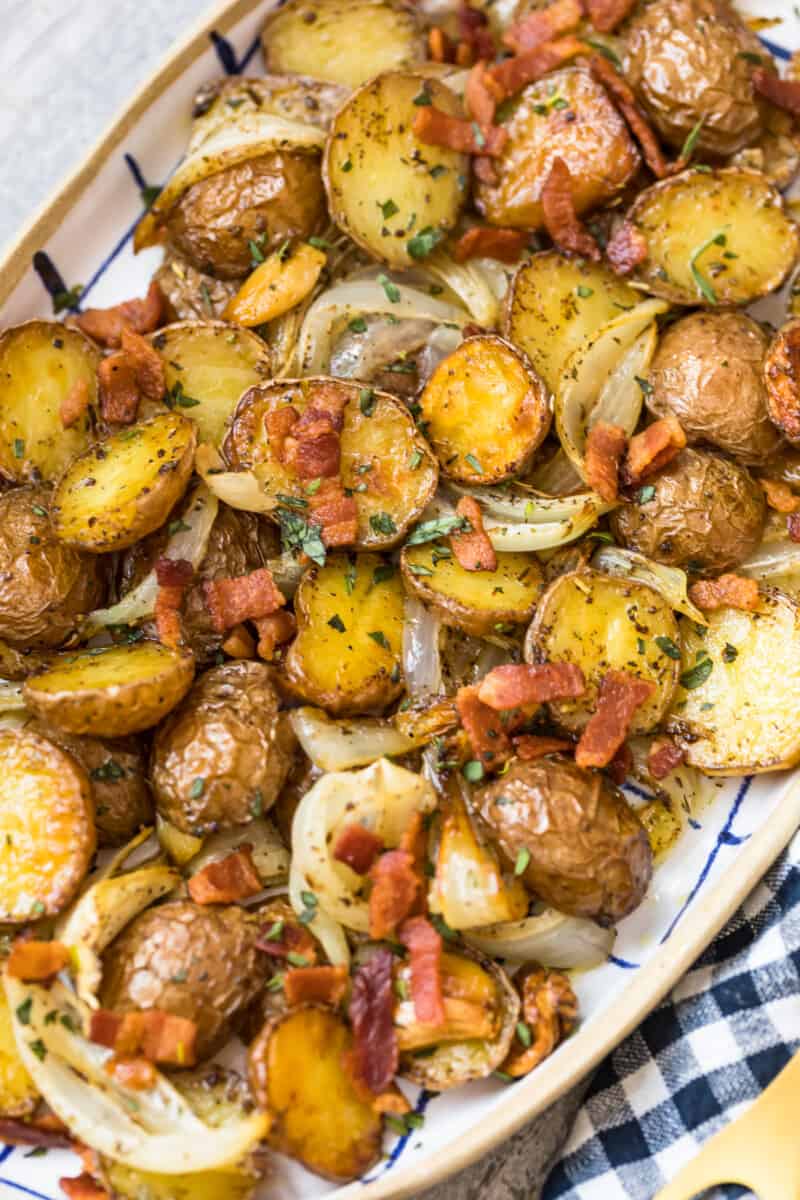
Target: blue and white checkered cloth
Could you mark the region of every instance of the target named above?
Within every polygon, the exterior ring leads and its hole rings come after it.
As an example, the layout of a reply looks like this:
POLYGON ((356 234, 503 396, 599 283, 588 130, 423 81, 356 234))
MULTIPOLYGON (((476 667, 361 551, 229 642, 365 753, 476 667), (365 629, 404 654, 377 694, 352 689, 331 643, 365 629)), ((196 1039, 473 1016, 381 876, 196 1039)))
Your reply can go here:
POLYGON ((645 1021, 602 1065, 593 1081, 569 1139, 544 1188, 541 1200, 648 1200, 696 1154, 704 1142, 743 1111, 777 1075, 800 1046, 800 839, 798 835, 735 916, 666 1000, 645 1021))

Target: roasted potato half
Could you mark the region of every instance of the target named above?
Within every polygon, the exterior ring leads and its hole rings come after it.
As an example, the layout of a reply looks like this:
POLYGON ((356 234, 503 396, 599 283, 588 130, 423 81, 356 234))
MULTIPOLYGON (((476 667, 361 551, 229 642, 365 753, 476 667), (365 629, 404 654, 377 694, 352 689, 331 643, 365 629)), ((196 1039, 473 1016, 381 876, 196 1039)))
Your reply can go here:
POLYGON ((0 732, 0 921, 23 923, 60 913, 72 899, 88 871, 96 845, 92 796, 88 777, 78 762, 49 740, 26 730, 2 728, 0 732))
POLYGON ((75 632, 81 617, 102 603, 106 581, 105 564, 94 555, 84 554, 60 541, 55 535, 48 516, 51 490, 40 486, 23 486, 0 495, 0 637, 26 650, 60 645, 75 632))
POLYGON ((0 1118, 19 1118, 31 1114, 38 1103, 39 1095, 19 1055, 13 1030, 9 1006, 3 989, 0 993, 0 1118))
POLYGON ((608 670, 619 670, 654 683, 654 693, 637 711, 630 728, 632 733, 645 733, 654 727, 668 707, 678 679, 680 636, 672 609, 659 593, 644 584, 588 570, 580 570, 557 577, 543 595, 525 641, 526 661, 572 662, 581 667, 586 679, 586 691, 578 701, 553 702, 549 707, 553 718, 570 733, 583 729, 596 706, 597 693, 603 677, 608 670))
POLYGON ((226 456, 233 467, 254 468, 264 490, 276 499, 281 496, 295 496, 298 512, 309 503, 303 483, 279 460, 275 448, 270 446, 265 420, 268 413, 290 404, 299 415, 314 403, 315 391, 335 388, 346 397, 341 443, 341 479, 345 487, 353 490, 358 508, 357 549, 387 549, 400 541, 413 520, 417 518, 435 492, 438 476, 437 462, 425 439, 419 434, 406 405, 388 394, 339 380, 312 378, 272 382, 245 393, 236 411, 224 448, 226 456))
POLYGON ((745 305, 778 288, 790 272, 798 256, 798 228, 785 211, 780 193, 757 171, 729 168, 709 172, 687 171, 664 180, 641 192, 628 214, 628 219, 647 242, 648 257, 636 271, 636 278, 650 292, 678 304, 692 306, 745 305))
POLYGON ((181 700, 190 687, 194 673, 194 659, 153 641, 140 642, 99 649, 86 649, 54 657, 46 670, 26 680, 23 690, 27 705, 37 716, 68 733, 113 737, 124 736, 155 726, 181 700))
POLYGON ((555 392, 567 359, 599 328, 639 302, 640 295, 605 265, 568 257, 555 249, 537 253, 521 264, 515 274, 507 295, 503 329, 509 340, 527 354, 534 368, 551 392, 555 392))
POLYGON ((72 427, 64 428, 60 413, 62 404, 78 389, 84 390, 89 406, 95 406, 97 399, 97 369, 101 356, 97 346, 79 331, 55 322, 35 320, 5 330, 0 336, 0 476, 13 483, 51 481, 58 477, 70 461, 87 448, 91 426, 90 408, 72 427))
POLYGON ((447 231, 455 226, 465 199, 468 159, 454 150, 425 144, 416 139, 411 127, 418 111, 414 98, 426 93, 432 105, 452 115, 460 116, 460 105, 454 93, 440 81, 409 73, 388 72, 365 84, 342 106, 333 123, 326 146, 323 171, 331 217, 359 245, 377 259, 393 267, 407 267, 428 254, 447 231))
POLYGON ((509 138, 499 158, 493 159, 497 183, 478 182, 475 189, 475 205, 490 223, 500 226, 534 230, 543 227, 542 191, 555 158, 561 157, 571 171, 573 200, 578 214, 599 206, 618 194, 639 168, 640 157, 626 124, 601 84, 584 67, 572 66, 551 72, 541 81, 527 85, 512 101, 510 115, 502 122, 509 138))
POLYGON ((292 1157, 308 1169, 328 1179, 344 1182, 361 1177, 381 1156, 382 1118, 359 1094, 343 1062, 352 1045, 352 1036, 343 1019, 333 1010, 317 1005, 300 1005, 267 1023, 249 1050, 249 1073, 251 1089, 258 1105, 274 1118, 268 1139, 273 1148, 292 1157))
POLYGON ((708 614, 709 624, 702 637, 691 622, 682 622, 683 648, 681 683, 669 716, 670 726, 685 749, 688 763, 706 774, 735 776, 789 768, 800 760, 800 728, 797 717, 800 695, 800 608, 798 600, 777 589, 763 589, 759 609, 753 613, 724 607, 708 614))
POLYGON ((291 0, 268 16, 262 36, 264 58, 268 71, 302 74, 354 88, 381 73, 411 66, 426 59, 426 43, 420 20, 412 6, 393 0, 291 0))
POLYGON ((65 544, 96 553, 126 548, 162 525, 187 486, 192 470, 197 436, 193 423, 177 413, 167 412, 121 430, 83 453, 68 468, 55 488, 50 507, 51 520, 57 536, 65 544))
POLYGON ((769 416, 774 426, 793 444, 800 443, 800 320, 794 319, 785 324, 775 335, 769 345, 764 360, 764 381, 766 389, 766 402, 769 416))
POLYGON ((269 348, 262 339, 248 330, 221 321, 185 321, 166 326, 151 337, 152 343, 163 359, 168 399, 173 406, 187 411, 197 426, 199 440, 217 446, 222 440, 230 418, 243 392, 272 376, 269 348))
POLYGON ((502 552, 497 555, 497 568, 494 572, 464 570, 453 556, 442 556, 442 547, 429 543, 404 548, 400 560, 405 589, 437 612, 445 623, 477 637, 507 632, 509 626, 525 625, 532 616, 542 590, 542 571, 535 557, 530 554, 502 552))
POLYGON ((294 600, 299 631, 286 656, 282 681, 292 693, 334 715, 349 715, 383 709, 402 692, 401 667, 402 633, 404 620, 403 589, 399 572, 376 555, 339 555, 329 556, 324 567, 313 567, 304 574, 294 600))
POLYGON ((497 483, 524 472, 548 432, 552 419, 546 388, 523 354, 508 342, 494 335, 479 335, 466 339, 438 365, 425 387, 419 401, 426 434, 436 453, 444 474, 463 483, 476 484, 497 483))

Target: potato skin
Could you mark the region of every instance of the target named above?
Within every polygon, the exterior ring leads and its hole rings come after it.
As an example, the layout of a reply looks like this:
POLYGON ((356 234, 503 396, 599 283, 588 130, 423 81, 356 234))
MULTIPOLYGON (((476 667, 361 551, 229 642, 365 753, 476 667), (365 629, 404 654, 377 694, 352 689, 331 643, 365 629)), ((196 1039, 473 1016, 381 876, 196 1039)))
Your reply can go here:
POLYGON ((754 34, 750 32, 724 0, 657 0, 640 6, 627 31, 626 74, 646 112, 662 137, 678 150, 698 121, 703 120, 696 149, 725 156, 754 141, 762 131, 762 109, 751 84, 752 64, 745 55, 755 54, 768 60, 754 34))
POLYGON ((503 777, 481 789, 476 798, 481 816, 507 858, 514 863, 523 849, 531 855, 522 879, 539 898, 566 914, 591 918, 604 925, 611 925, 631 912, 642 901, 652 873, 652 856, 646 831, 615 785, 602 774, 583 770, 566 758, 551 757, 528 763, 514 762, 503 777))
POLYGON ((273 151, 234 166, 191 186, 172 211, 166 223, 170 242, 197 270, 222 279, 236 279, 247 275, 252 268, 250 241, 256 241, 265 255, 289 237, 306 238, 320 228, 325 219, 325 201, 318 158, 314 155, 273 151))
POLYGON ((157 730, 152 751, 151 778, 159 814, 183 832, 199 836, 220 829, 246 824, 258 811, 265 812, 274 802, 293 762, 294 738, 287 720, 279 715, 279 702, 270 668, 262 663, 236 660, 210 670, 198 680, 182 704, 157 730))
POLYGON ((766 516, 764 495, 745 467, 713 454, 686 448, 664 471, 636 493, 634 499, 614 512, 610 519, 612 530, 619 541, 628 548, 667 565, 683 567, 702 573, 716 574, 731 569, 747 558, 760 542, 766 516))
POLYGON ((54 536, 47 514, 51 490, 38 486, 23 486, 0 496, 0 637, 17 646, 28 648, 56 647, 75 632, 79 616, 99 606, 104 598, 106 578, 105 564, 100 560, 63 544, 54 536))
POLYGON ((238 282, 220 279, 199 270, 186 258, 173 249, 167 248, 163 261, 156 271, 153 278, 158 284, 165 301, 166 314, 168 321, 221 319, 225 308, 238 289, 238 282))
POLYGON ((653 389, 647 400, 647 407, 658 417, 673 413, 678 419, 690 444, 705 442, 746 463, 761 464, 780 446, 780 438, 767 413, 767 396, 762 376, 762 364, 768 343, 767 335, 752 318, 741 312, 697 312, 678 321, 667 329, 660 340, 648 376, 653 389))
POLYGON ((256 997, 270 973, 268 959, 255 948, 260 924, 237 906, 198 906, 187 900, 177 900, 146 910, 127 926, 103 955, 102 1006, 118 1011, 158 1009, 196 1021, 198 1026, 197 1055, 201 1061, 217 1051, 228 1038, 232 1019, 256 997))

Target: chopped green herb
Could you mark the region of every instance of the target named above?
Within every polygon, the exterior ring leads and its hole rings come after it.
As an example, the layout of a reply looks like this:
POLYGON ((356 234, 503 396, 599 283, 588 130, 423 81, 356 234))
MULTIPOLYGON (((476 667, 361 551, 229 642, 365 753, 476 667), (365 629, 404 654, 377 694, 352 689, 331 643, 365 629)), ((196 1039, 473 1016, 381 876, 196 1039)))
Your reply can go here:
POLYGON ((197 799, 202 796, 205 788, 205 779, 202 777, 198 777, 193 780, 189 790, 189 797, 192 799, 197 799))
POLYGON ((429 169, 429 175, 435 180, 448 171, 447 167, 441 164, 437 164, 429 169))
POLYGON ((738 649, 730 643, 726 643, 722 653, 722 658, 724 662, 729 663, 734 661, 738 656, 738 649))
POLYGON ((284 973, 278 973, 270 979, 266 986, 266 990, 270 992, 277 992, 283 989, 284 985, 285 977, 284 973))
POLYGON ((292 552, 297 556, 304 554, 319 566, 323 566, 326 558, 326 550, 321 538, 321 525, 311 524, 296 513, 278 507, 276 514, 281 530, 283 552, 292 552))
POLYGON ((697 266, 697 259, 713 245, 725 246, 727 238, 726 230, 730 227, 726 225, 712 234, 693 250, 690 256, 689 263, 691 273, 699 290, 705 299, 711 304, 717 305, 717 296, 712 286, 697 266))
POLYGON ((645 485, 636 492, 634 497, 637 503, 642 504, 647 503, 653 499, 655 495, 655 486, 651 485, 645 485))
POLYGON ((525 1022, 521 1021, 516 1024, 516 1035, 521 1044, 526 1048, 530 1046, 532 1041, 532 1037, 531 1032, 528 1026, 525 1022))
POLYGON ((471 124, 474 140, 478 149, 483 149, 486 144, 486 138, 477 122, 472 121, 471 124))
POLYGON ((475 472, 482 475, 484 472, 482 467, 479 461, 474 454, 470 453, 465 456, 465 461, 475 472))
POLYGON ((391 563, 386 563, 380 565, 374 569, 372 577, 371 586, 376 586, 386 581, 394 576, 395 572, 395 566, 391 563))
POLYGON ((23 439, 19 438, 15 438, 13 442, 13 453, 15 458, 20 459, 24 458, 25 447, 25 443, 23 439))
POLYGON ((394 304, 399 302, 401 298, 401 294, 397 285, 390 280, 387 275, 382 273, 378 276, 377 281, 382 287, 389 301, 394 304))
POLYGON ((311 923, 314 919, 316 915, 318 904, 317 896, 312 891, 302 891, 300 897, 304 906, 303 912, 299 914, 298 919, 300 923, 306 925, 311 923))
POLYGON ((31 914, 38 916, 45 912, 45 903, 38 899, 33 902, 31 906, 31 914))
POLYGON ((423 458, 423 454, 421 450, 415 449, 410 456, 408 462, 408 468, 411 470, 417 470, 421 464, 423 458))
POLYGON ((369 637, 385 650, 390 651, 391 649, 390 644, 383 631, 370 631, 368 634, 369 637))
POLYGON ((181 519, 176 519, 168 524, 168 534, 171 536, 182 531, 191 531, 191 526, 181 519))
POLYGON ((408 564, 408 569, 411 574, 415 576, 431 576, 435 573, 426 566, 419 564, 412 564, 408 564))
POLYGON ((304 967, 309 965, 309 959, 303 955, 293 952, 289 952, 287 955, 287 960, 290 965, 297 967, 304 967))
POLYGON ((520 876, 525 872, 530 861, 531 856, 530 851, 526 848, 522 848, 519 852, 516 858, 514 869, 515 876, 520 876))
POLYGON ((260 818, 264 812, 264 799, 261 789, 257 789, 250 804, 250 812, 254 818, 260 818))
POLYGON ((37 1039, 29 1044, 29 1047, 40 1061, 44 1061, 47 1055, 47 1049, 44 1043, 41 1039, 37 1039))
POLYGON ((618 56, 611 47, 600 41, 586 38, 585 42, 597 52, 606 58, 616 67, 618 71, 622 72, 622 64, 618 56))
POLYGON ((444 236, 443 232, 431 226, 427 226, 415 234, 406 244, 408 252, 412 258, 419 261, 429 256, 444 236))
POLYGON ((322 482, 321 478, 316 478, 306 485, 305 490, 308 495, 313 495, 318 492, 322 482))
POLYGON ((308 243, 313 247, 321 250, 326 251, 332 248, 332 244, 323 238, 315 236, 308 237, 308 243))
POLYGON ((352 161, 348 156, 348 159, 343 162, 341 168, 344 173, 349 173, 352 169, 352 161))
POLYGON ((201 401, 185 394, 182 381, 177 380, 165 397, 165 402, 169 408, 179 407, 184 408, 190 408, 200 405, 201 401))
POLYGON ((755 65, 763 64, 764 60, 763 57, 756 52, 744 50, 746 51, 740 51, 737 56, 755 65))
POLYGON ((35 1146, 23 1155, 26 1159, 42 1157, 46 1156, 48 1152, 48 1148, 43 1146, 35 1146))
POLYGON ((681 653, 679 648, 672 639, 664 635, 661 635, 654 638, 656 644, 668 658, 678 661, 681 657, 681 653))
POLYGON ((687 136, 683 144, 680 155, 681 159, 688 163, 697 144, 705 119, 705 115, 702 115, 697 121, 687 136))
POLYGON ((308 508, 308 501, 301 497, 297 497, 286 494, 276 493, 276 501, 282 506, 294 509, 303 510, 308 508))
POLYGON ((422 90, 414 97, 412 103, 416 106, 423 107, 432 105, 432 99, 429 93, 423 85, 422 90))
POLYGON ((248 246, 250 253, 252 266, 255 267, 259 265, 265 261, 265 256, 261 247, 256 241, 250 239, 248 242, 248 246))
POLYGON ((439 914, 430 913, 429 919, 439 934, 447 941, 454 941, 458 940, 458 933, 451 929, 439 914))
POLYGON ((94 781, 117 781, 125 776, 125 769, 111 757, 108 760, 90 771, 90 779, 94 781))
POLYGON ((371 529, 376 533, 388 536, 397 533, 397 528, 395 522, 389 514, 385 512, 379 512, 370 515, 369 521, 371 529))
POLYGON ((276 941, 280 939, 285 925, 285 921, 281 919, 275 921, 267 932, 263 936, 264 941, 276 941))
POLYGON ((403 978, 399 977, 394 980, 393 986, 395 993, 400 1000, 408 1000, 410 996, 410 991, 407 983, 403 978))
POLYGON ((30 1019, 33 1001, 33 997, 29 996, 15 1009, 17 1020, 23 1025, 29 1025, 30 1019))
POLYGON ((375 409, 376 399, 374 391, 368 388, 360 389, 359 398, 359 404, 360 412, 367 417, 371 417, 375 409))
POLYGON ((713 663, 711 659, 707 657, 702 659, 693 667, 682 673, 679 680, 682 687, 688 690, 693 690, 701 686, 708 678, 713 668, 713 663))
POLYGON ((46 509, 38 505, 34 504, 30 506, 32 511, 37 517, 46 518, 48 514, 46 509))
POLYGON ((327 622, 329 626, 338 632, 343 633, 347 630, 339 614, 335 614, 327 622))
POLYGON ((483 779, 484 775, 484 768, 480 761, 476 760, 470 760, 464 764, 462 771, 463 775, 469 782, 476 783, 483 779))
POLYGON ((282 244, 277 251, 277 257, 280 262, 285 262, 290 257, 291 249, 291 243, 288 239, 282 243, 282 244))
POLYGON ((364 333, 367 329, 367 321, 362 317, 357 317, 352 319, 348 323, 348 327, 352 333, 364 333))
POLYGON ((399 211, 398 207, 391 198, 384 202, 377 202, 378 206, 381 210, 384 219, 389 219, 399 211))
POLYGON ((356 566, 352 563, 350 563, 347 568, 344 576, 345 588, 347 595, 352 595, 355 587, 357 576, 357 571, 356 566))
POLYGON ((412 532, 407 540, 406 544, 410 546, 426 543, 448 535, 454 532, 470 529, 469 523, 466 519, 455 515, 445 515, 420 523, 412 532))
POLYGON ((594 293, 594 289, 591 288, 584 285, 578 285, 576 289, 577 295, 581 298, 587 298, 591 297, 594 293))
POLYGON ((652 395, 654 389, 652 384, 647 380, 639 376, 633 376, 644 397, 652 395))
POLYGON ((77 305, 83 290, 83 285, 78 284, 70 289, 57 291, 52 298, 53 312, 57 314, 66 309, 74 309, 77 305))

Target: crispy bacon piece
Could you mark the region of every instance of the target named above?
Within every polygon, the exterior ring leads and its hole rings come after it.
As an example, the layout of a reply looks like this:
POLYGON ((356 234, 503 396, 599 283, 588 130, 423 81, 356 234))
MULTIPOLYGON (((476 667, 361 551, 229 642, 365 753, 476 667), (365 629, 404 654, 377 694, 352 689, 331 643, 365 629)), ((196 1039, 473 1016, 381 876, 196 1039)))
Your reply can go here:
POLYGON ((453 257, 458 262, 463 262, 475 257, 489 257, 511 265, 516 262, 527 245, 529 238, 525 231, 511 229, 487 227, 473 227, 463 234, 453 248, 453 257))
POLYGON ((323 543, 329 548, 353 544, 356 538, 358 529, 358 509, 355 497, 346 495, 341 481, 338 477, 334 479, 324 479, 317 492, 309 498, 309 521, 320 526, 323 543))
POLYGON ((468 112, 483 130, 493 125, 496 105, 499 99, 502 99, 502 90, 493 78, 483 60, 479 60, 473 67, 468 77, 465 89, 465 100, 468 112))
POLYGON ((384 844, 381 838, 361 824, 352 822, 342 828, 332 848, 332 858, 348 866, 359 875, 366 875, 384 849, 384 844))
POLYGON ((274 656, 276 648, 284 643, 294 636, 297 627, 295 615, 285 610, 281 610, 265 617, 259 618, 254 621, 258 635, 257 654, 261 658, 269 662, 274 656))
POLYGON ((70 958, 68 947, 57 941, 32 940, 16 940, 12 946, 7 962, 7 972, 10 977, 31 982, 48 980, 69 964, 70 958))
POLYGON ((101 360, 97 373, 101 414, 106 422, 118 424, 131 424, 136 420, 140 399, 136 365, 129 355, 121 350, 101 360))
POLYGON ((800 544, 800 512, 788 514, 787 521, 787 530, 790 540, 800 544))
MULTIPOLYGON (((244 624, 239 624, 230 631, 221 645, 223 652, 233 658, 245 660, 252 659, 255 653, 255 641, 244 624)), ((261 620, 269 620, 268 617, 261 620)))
POLYGON ((725 606, 746 611, 755 611, 759 605, 759 589, 756 581, 733 573, 725 573, 715 579, 698 581, 689 587, 689 597, 694 604, 708 612, 725 606))
POLYGON ((193 578, 194 573, 192 565, 188 560, 178 560, 161 557, 155 562, 155 571, 158 587, 154 612, 158 637, 162 644, 175 648, 179 645, 182 639, 182 629, 180 619, 180 611, 185 593, 193 578))
POLYGON ((615 754, 608 766, 608 772, 614 782, 621 787, 625 782, 631 772, 634 762, 632 751, 625 741, 624 741, 615 754))
POLYGON ((60 1177, 59 1186, 69 1200, 111 1200, 110 1193, 103 1187, 86 1171, 75 1177, 60 1177))
POLYGON ((685 760, 685 750, 680 747, 669 737, 659 737, 653 741, 649 748, 647 756, 647 769, 650 776, 657 781, 666 777, 685 760))
POLYGON ((507 59, 491 68, 490 74, 502 90, 504 98, 514 95, 530 83, 539 80, 550 71, 587 50, 585 43, 574 37, 568 36, 551 42, 547 42, 531 50, 507 59))
POLYGON ((654 422, 644 430, 630 439, 626 456, 622 466, 621 476, 627 486, 636 486, 672 461, 686 444, 686 437, 677 419, 671 414, 654 422))
POLYGON ((636 0, 583 0, 589 21, 598 32, 605 33, 611 32, 624 20, 635 5, 636 0))
POLYGON ((513 738, 514 749, 518 757, 524 761, 533 761, 553 753, 568 753, 572 751, 574 745, 569 740, 546 736, 538 735, 523 734, 513 738))
POLYGON ((442 63, 455 61, 455 47, 452 41, 440 27, 435 26, 428 31, 428 52, 431 59, 436 62, 442 63))
POLYGON ((343 966, 322 965, 293 968, 287 972, 284 982, 284 992, 287 1002, 290 1006, 302 1003, 318 1003, 336 1006, 342 1001, 347 991, 349 978, 347 968, 343 966))
POLYGON ((234 903, 254 895, 264 889, 252 858, 252 847, 246 844, 222 859, 209 864, 190 878, 188 885, 189 895, 194 902, 201 905, 221 903, 234 903))
POLYGON ((372 1102, 372 1110, 380 1114, 403 1115, 411 1111, 411 1105, 397 1087, 393 1086, 375 1097, 372 1102))
POLYGON ((494 59, 496 52, 495 43, 488 26, 488 18, 483 11, 473 8, 463 0, 461 0, 457 15, 460 46, 465 45, 474 59, 494 59))
POLYGON ((299 956, 307 960, 307 965, 312 965, 316 962, 317 954, 316 942, 308 930, 297 922, 285 920, 264 927, 255 945, 259 950, 271 957, 285 959, 290 954, 299 956), (272 937, 273 929, 277 923, 278 927, 272 937))
POLYGON ((63 429, 71 428, 82 417, 89 407, 89 391, 87 381, 83 379, 76 379, 60 406, 59 416, 63 429))
POLYGON ((478 761, 489 770, 499 767, 511 756, 512 750, 511 745, 498 713, 479 699, 479 689, 477 685, 459 688, 456 698, 456 706, 460 720, 469 739, 473 753, 478 761))
POLYGON ((6 1145, 40 1147, 48 1149, 60 1149, 69 1148, 72 1143, 68 1130, 58 1118, 44 1117, 27 1120, 17 1120, 9 1118, 0 1118, 0 1141, 6 1145), (49 1121, 55 1122, 51 1128, 49 1121))
POLYGON ((144 1058, 122 1059, 112 1058, 107 1063, 105 1067, 106 1072, 120 1085, 137 1090, 143 1090, 151 1088, 155 1085, 157 1077, 154 1065, 148 1060, 144 1058))
MULTIPOLYGON (((591 54, 590 59, 590 68, 594 76, 608 91, 639 144, 646 162, 653 174, 660 179, 671 173, 673 169, 665 158, 655 134, 636 104, 634 92, 608 59, 598 54, 591 54)), ((626 0, 599 0, 598 8, 601 5, 610 7, 619 2, 628 2, 626 0)))
POLYGON ((380 1095, 389 1089, 398 1066, 398 1049, 393 1017, 394 1010, 393 967, 394 956, 389 949, 377 949, 353 976, 349 1013, 354 1039, 352 1070, 355 1078, 361 1080, 374 1095, 380 1095))
POLYGON ((552 662, 539 664, 504 664, 491 670, 478 685, 478 698, 492 709, 499 711, 557 700, 573 699, 582 695, 585 690, 585 679, 581 668, 575 664, 564 662, 552 662))
POLYGON ((161 400, 166 390, 164 365, 161 357, 151 344, 139 333, 133 330, 124 328, 121 337, 122 352, 128 355, 135 365, 137 385, 143 399, 156 402, 161 400))
POLYGON ((575 758, 577 765, 584 767, 603 767, 609 764, 626 738, 630 724, 638 708, 647 701, 655 689, 654 682, 641 679, 622 671, 610 670, 604 676, 599 687, 596 710, 591 716, 576 747, 575 758))
POLYGON ((508 135, 506 130, 493 125, 482 131, 476 122, 453 116, 431 105, 419 109, 414 119, 412 129, 415 136, 424 143, 449 148, 462 153, 493 157, 499 156, 507 140, 508 135))
POLYGON ((598 261, 601 257, 601 251, 595 239, 584 227, 576 214, 572 194, 572 179, 568 166, 561 157, 555 157, 541 193, 544 222, 548 234, 560 250, 598 261))
POLYGON ((127 328, 141 334, 152 332, 161 324, 165 315, 164 298, 155 279, 150 285, 145 298, 128 300, 110 308, 102 309, 89 309, 77 316, 76 323, 81 330, 96 341, 109 348, 120 347, 123 330, 127 328))
POLYGON ((796 512, 800 509, 800 497, 794 494, 786 483, 762 477, 759 482, 764 492, 768 506, 779 513, 788 514, 796 512))
POLYGON ((604 501, 613 502, 618 498, 619 465, 627 446, 627 435, 622 427, 599 420, 589 431, 586 445, 585 466, 586 482, 604 501))
POLYGON ((277 408, 267 411, 265 418, 265 426, 270 448, 277 460, 282 463, 284 459, 285 440, 298 422, 300 418, 298 411, 291 405, 283 405, 277 408))
POLYGON ((574 1028, 577 1019, 578 1002, 567 975, 535 965, 526 971, 521 990, 524 1022, 531 1036, 525 1046, 516 1036, 508 1056, 502 1065, 503 1072, 516 1078, 528 1073, 543 1061, 574 1028))
POLYGON ((759 67, 752 74, 752 82, 756 91, 777 107, 795 116, 800 116, 800 81, 782 78, 775 74, 759 67))
POLYGON ((397 848, 384 852, 378 857, 368 873, 373 885, 369 898, 369 933, 371 938, 379 940, 393 935, 397 926, 409 916, 416 902, 421 885, 413 855, 407 850, 397 848))
POLYGON ((118 1013, 98 1008, 91 1013, 89 1040, 112 1049, 120 1057, 132 1058, 140 1055, 151 1062, 187 1066, 194 1065, 197 1027, 194 1021, 155 1009, 139 1012, 118 1013))
POLYGON ((282 461, 302 479, 314 479, 338 476, 340 465, 340 435, 343 425, 343 412, 346 399, 338 387, 318 383, 314 390, 311 402, 306 410, 283 434, 282 461))
POLYGON ((416 1020, 423 1025, 442 1026, 445 1022, 445 1013, 441 975, 442 938, 427 918, 418 916, 405 921, 398 931, 399 940, 408 949, 410 957, 411 991, 416 1020))
POLYGON ((472 496, 464 496, 459 501, 456 508, 456 515, 469 522, 470 529, 450 534, 449 539, 453 554, 461 567, 469 571, 495 571, 497 567, 497 558, 496 553, 484 528, 482 513, 478 503, 472 496))
POLYGON ((245 620, 268 616, 287 603, 285 598, 276 585, 268 568, 260 568, 248 574, 233 578, 226 578, 205 582, 203 586, 206 604, 215 630, 221 633, 245 620))
POLYGON ((647 242, 643 234, 631 223, 624 220, 605 246, 605 256, 617 275, 629 275, 633 270, 648 258, 648 249, 647 242))
POLYGON ((517 54, 529 51, 575 29, 583 19, 583 10, 580 0, 555 0, 544 8, 534 9, 512 24, 503 35, 503 43, 517 54))

